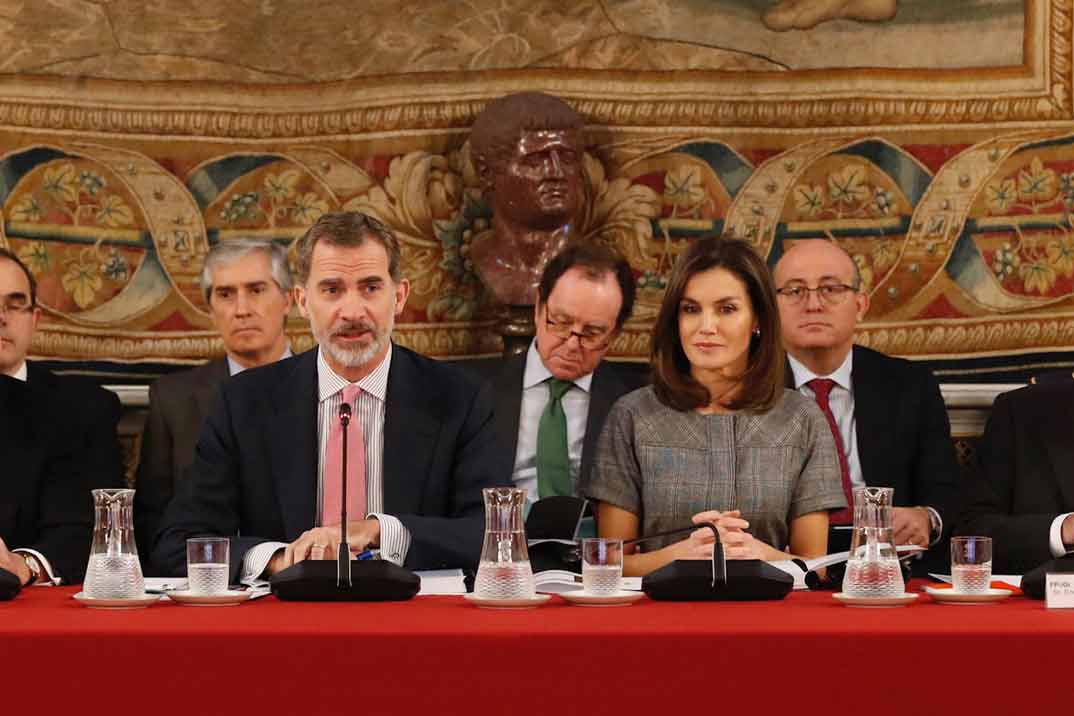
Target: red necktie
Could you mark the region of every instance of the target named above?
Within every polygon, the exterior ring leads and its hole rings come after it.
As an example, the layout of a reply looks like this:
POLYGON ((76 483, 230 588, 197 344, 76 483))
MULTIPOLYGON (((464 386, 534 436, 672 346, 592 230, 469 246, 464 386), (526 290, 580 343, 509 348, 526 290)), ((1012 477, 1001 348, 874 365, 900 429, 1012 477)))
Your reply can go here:
POLYGON ((806 384, 812 389, 816 401, 826 418, 837 449, 842 481, 842 487, 848 503, 848 509, 830 513, 829 518, 830 524, 850 524, 852 520, 852 513, 853 499, 849 467, 845 448, 840 431, 830 407, 829 398, 831 390, 836 385, 834 380, 823 378, 810 379, 806 384))
MULTIPOLYGON (((366 518, 366 465, 362 425, 355 402, 362 389, 356 384, 352 384, 343 389, 343 401, 354 406, 353 416, 347 429, 348 466, 347 471, 348 520, 360 520, 366 518)), ((342 502, 342 486, 341 482, 343 429, 337 415, 332 415, 325 455, 325 466, 322 476, 322 492, 321 519, 322 526, 339 525, 342 502)))

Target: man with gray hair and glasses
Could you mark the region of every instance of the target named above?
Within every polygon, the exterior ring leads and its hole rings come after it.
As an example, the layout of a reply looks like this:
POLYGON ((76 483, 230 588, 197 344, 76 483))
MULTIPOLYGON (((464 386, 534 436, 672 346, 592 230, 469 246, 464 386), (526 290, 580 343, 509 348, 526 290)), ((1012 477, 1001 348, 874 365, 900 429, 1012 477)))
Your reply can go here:
POLYGON ((213 322, 223 341, 225 355, 196 368, 163 376, 150 387, 150 410, 143 436, 136 486, 135 518, 136 538, 143 561, 149 557, 164 512, 184 471, 193 461, 196 443, 218 387, 227 379, 247 369, 269 364, 292 355, 284 329, 292 303, 292 281, 285 247, 272 241, 248 238, 238 238, 215 244, 206 257, 201 276, 201 285, 213 322))
MULTIPOLYGON (((788 357, 787 386, 815 399, 828 421, 839 452, 841 471, 849 505, 853 505, 852 488, 867 486, 895 487, 894 534, 897 543, 934 547, 922 566, 940 569, 947 550, 940 537, 948 534, 956 517, 959 474, 946 409, 937 382, 929 370, 854 344, 854 330, 869 308, 869 297, 853 257, 833 242, 818 239, 795 241, 774 266, 773 275, 777 291, 783 341, 788 357)), ((830 552, 848 549, 851 511, 831 514, 830 552)))
POLYGON ((198 441, 194 462, 169 508, 152 557, 167 576, 184 574, 186 563, 185 539, 201 534, 231 537, 231 581, 253 582, 307 559, 331 559, 338 549, 343 493, 347 494, 347 542, 354 553, 374 554, 411 569, 475 568, 479 558, 484 527, 483 488, 509 484, 509 476, 500 467, 490 399, 480 394, 478 382, 460 369, 419 355, 391 341, 395 323, 405 309, 411 285, 403 273, 399 242, 390 229, 371 217, 353 212, 323 214, 296 243, 296 301, 318 344, 316 349, 224 382, 198 441), (343 445, 348 452, 344 492, 343 445))

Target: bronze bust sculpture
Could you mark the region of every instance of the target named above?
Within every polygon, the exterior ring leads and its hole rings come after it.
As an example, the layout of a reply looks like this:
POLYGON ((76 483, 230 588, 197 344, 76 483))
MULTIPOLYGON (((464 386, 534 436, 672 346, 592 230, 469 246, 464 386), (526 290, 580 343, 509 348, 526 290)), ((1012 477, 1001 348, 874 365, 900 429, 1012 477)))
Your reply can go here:
POLYGON ((538 92, 523 92, 505 96, 490 103, 475 120, 471 135, 471 150, 474 166, 492 210, 492 231, 475 239, 470 251, 475 270, 495 298, 506 306, 531 306, 535 303, 537 283, 547 261, 564 247, 571 238, 583 206, 582 135, 583 120, 575 110, 558 98, 538 92))

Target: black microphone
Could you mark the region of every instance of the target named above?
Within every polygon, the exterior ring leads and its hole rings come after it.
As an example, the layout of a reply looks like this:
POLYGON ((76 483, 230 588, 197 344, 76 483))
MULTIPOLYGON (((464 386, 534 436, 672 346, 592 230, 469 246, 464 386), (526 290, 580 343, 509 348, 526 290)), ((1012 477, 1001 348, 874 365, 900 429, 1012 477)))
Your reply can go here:
POLYGON ((722 549, 722 543, 717 529, 712 523, 703 523, 699 525, 695 524, 688 526, 624 541, 624 547, 639 544, 659 538, 690 532, 700 529, 708 528, 713 532, 714 540, 710 586, 713 591, 726 587, 727 579, 726 559, 722 549))
POLYGON ((337 586, 341 589, 349 589, 351 585, 351 560, 347 532, 348 516, 347 512, 348 498, 347 489, 348 483, 347 476, 348 444, 347 431, 351 416, 351 405, 345 400, 340 403, 338 414, 342 432, 341 488, 341 505, 340 540, 337 551, 337 586))
POLYGON ((341 506, 340 539, 334 569, 331 560, 305 560, 283 570, 270 578, 271 591, 278 598, 285 601, 400 601, 412 598, 420 589, 420 578, 414 573, 387 560, 375 559, 363 560, 356 563, 352 561, 347 536, 348 513, 347 474, 348 457, 347 448, 347 432, 352 413, 351 405, 344 400, 337 411, 342 432, 341 479, 341 506))
POLYGON ((643 536, 624 542, 624 546, 643 543, 655 539, 693 531, 697 529, 709 528, 715 536, 712 560, 675 560, 643 577, 642 589, 651 599, 670 601, 750 601, 782 599, 793 590, 794 580, 791 575, 761 560, 726 560, 717 528, 709 522, 643 536))

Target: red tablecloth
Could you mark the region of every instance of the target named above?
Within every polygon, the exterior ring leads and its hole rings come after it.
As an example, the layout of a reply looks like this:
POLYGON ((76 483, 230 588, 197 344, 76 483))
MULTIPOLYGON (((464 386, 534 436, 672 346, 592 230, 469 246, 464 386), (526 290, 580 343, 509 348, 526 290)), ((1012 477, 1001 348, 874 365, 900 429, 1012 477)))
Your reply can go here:
POLYGON ((459 597, 421 597, 405 603, 295 604, 269 597, 235 607, 201 608, 162 603, 138 611, 87 610, 71 598, 76 588, 30 588, 12 602, 0 603, 0 711, 15 714, 49 702, 46 713, 87 714, 340 714, 564 714, 794 713, 885 714, 1041 714, 1050 706, 1069 713, 1074 611, 1047 611, 1042 603, 1015 597, 1002 604, 983 606, 939 605, 923 594, 913 607, 855 610, 836 603, 830 593, 794 593, 781 603, 641 603, 621 608, 581 608, 553 597, 551 605, 527 611, 491 611, 474 608, 459 597))

